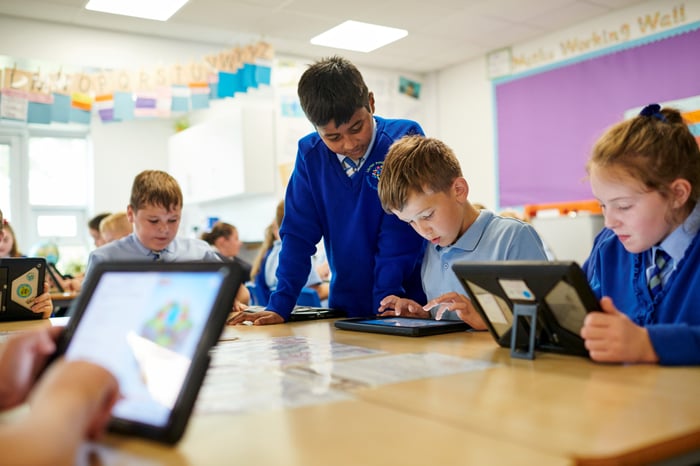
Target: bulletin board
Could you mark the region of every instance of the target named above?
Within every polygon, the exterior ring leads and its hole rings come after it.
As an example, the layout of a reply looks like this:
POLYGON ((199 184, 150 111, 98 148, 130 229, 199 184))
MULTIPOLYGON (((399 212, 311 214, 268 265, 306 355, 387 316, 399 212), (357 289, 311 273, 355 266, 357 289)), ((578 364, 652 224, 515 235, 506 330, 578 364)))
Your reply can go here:
POLYGON ((700 23, 695 23, 683 31, 670 36, 649 38, 640 43, 599 56, 527 76, 507 78, 494 82, 496 117, 499 203, 500 207, 576 200, 592 198, 584 167, 592 146, 609 126, 623 119, 625 110, 650 103, 669 101, 700 95, 700 62, 697 58, 700 48, 700 23))

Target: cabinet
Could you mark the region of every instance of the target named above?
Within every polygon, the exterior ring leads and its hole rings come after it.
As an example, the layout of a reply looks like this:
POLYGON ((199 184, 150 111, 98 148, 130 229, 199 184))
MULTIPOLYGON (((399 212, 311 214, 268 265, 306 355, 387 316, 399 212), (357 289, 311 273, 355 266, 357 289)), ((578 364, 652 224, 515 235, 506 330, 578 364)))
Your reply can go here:
POLYGON ((274 112, 271 106, 251 106, 249 107, 235 107, 171 136, 168 142, 169 171, 180 183, 184 198, 185 204, 199 203, 248 194, 273 193, 275 189, 274 120, 274 112))

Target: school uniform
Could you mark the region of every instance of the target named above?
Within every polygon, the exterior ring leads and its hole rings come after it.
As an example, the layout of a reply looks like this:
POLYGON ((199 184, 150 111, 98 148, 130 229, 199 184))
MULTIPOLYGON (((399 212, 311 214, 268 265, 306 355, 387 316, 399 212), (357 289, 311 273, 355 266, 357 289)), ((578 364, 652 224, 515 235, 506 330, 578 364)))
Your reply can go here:
MULTIPOLYGON (((547 255, 542 241, 532 226, 515 218, 497 216, 491 211, 481 210, 476 220, 458 239, 453 245, 445 247, 434 245, 427 245, 421 271, 424 291, 428 301, 450 292, 466 293, 461 283, 452 269, 452 265, 457 262, 472 261, 535 260, 547 260, 547 255)), ((447 311, 442 316, 442 320, 460 320, 455 311, 447 311)), ((432 312, 430 317, 435 318, 436 313, 432 312)))
POLYGON ((332 275, 330 286, 329 306, 346 312, 348 316, 368 316, 376 314, 381 299, 392 294, 419 300, 424 297, 420 283, 420 263, 424 247, 423 239, 407 224, 383 211, 377 193, 377 184, 388 148, 394 141, 407 134, 424 134, 417 122, 406 120, 389 120, 375 116, 374 138, 361 167, 351 178, 347 175, 337 155, 327 148, 316 131, 299 141, 295 167, 288 184, 285 199, 285 214, 280 230, 282 249, 277 270, 278 284, 267 307, 287 320, 302 288, 307 280, 311 266, 309 259, 316 251, 316 245, 322 238, 332 275))
MULTIPOLYGON (((281 240, 276 240, 261 262, 260 267, 260 271, 255 278, 256 292, 258 289, 258 296, 262 299, 260 305, 267 305, 271 293, 276 290, 278 282, 276 272, 279 261, 279 253, 281 249, 281 240)), ((313 259, 310 258, 312 265, 311 269, 304 287, 308 287, 321 284, 322 280, 318 273, 313 266, 313 259)))
POLYGON ((650 271, 653 267, 651 249, 637 254, 628 252, 612 231, 604 228, 596 237, 592 251, 583 267, 593 290, 598 298, 609 296, 620 311, 625 313, 635 323, 646 328, 661 365, 700 365, 700 267, 700 242, 698 232, 700 225, 700 203, 683 224, 671 233, 659 246, 670 255, 672 261, 662 279, 661 291, 653 298, 648 284, 650 271))
POLYGON ((92 251, 89 256, 85 277, 86 279, 97 264, 102 262, 133 261, 152 261, 159 260, 165 262, 203 261, 212 262, 223 262, 216 252, 212 250, 209 244, 202 240, 189 238, 176 238, 164 249, 157 254, 144 246, 133 233, 127 236, 102 246, 92 251))

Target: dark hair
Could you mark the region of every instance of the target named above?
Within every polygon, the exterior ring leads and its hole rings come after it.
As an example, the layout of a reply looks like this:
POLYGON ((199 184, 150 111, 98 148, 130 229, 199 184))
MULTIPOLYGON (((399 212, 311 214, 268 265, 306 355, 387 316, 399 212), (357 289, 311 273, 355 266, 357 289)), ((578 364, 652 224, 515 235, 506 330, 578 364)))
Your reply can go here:
POLYGON ((211 231, 202 233, 200 237, 210 245, 214 245, 217 239, 222 238, 228 238, 237 230, 234 226, 228 223, 222 222, 216 222, 212 227, 211 231))
POLYGON ((145 170, 137 175, 134 179, 131 192, 130 203, 131 208, 136 211, 148 205, 161 207, 169 211, 183 206, 183 196, 178 182, 169 174, 163 171, 157 170, 145 170))
POLYGON ((88 221, 88 228, 92 230, 99 231, 99 227, 102 220, 111 214, 107 212, 96 215, 88 221))
POLYGON ((641 114, 611 127, 595 144, 586 168, 589 174, 592 166, 620 168, 632 177, 638 180, 650 191, 656 191, 666 199, 670 196, 669 187, 672 181, 679 178, 685 179, 691 184, 691 192, 685 205, 680 208, 680 213, 689 214, 697 203, 700 196, 700 146, 684 121, 679 111, 673 108, 665 108, 653 114, 641 114))
POLYGON ((418 135, 409 135, 401 138, 391 145, 385 158, 378 185, 378 193, 383 209, 390 213, 394 210, 403 210, 410 194, 423 192, 427 189, 436 192, 448 192, 455 179, 462 176, 462 171, 458 160, 452 149, 438 139, 425 137, 418 135))
POLYGON ((363 107, 371 112, 369 91, 360 72, 350 61, 338 56, 325 58, 313 64, 303 73, 298 84, 298 93, 301 107, 309 121, 316 127, 324 126, 333 120, 336 126, 347 123, 356 111, 363 107))

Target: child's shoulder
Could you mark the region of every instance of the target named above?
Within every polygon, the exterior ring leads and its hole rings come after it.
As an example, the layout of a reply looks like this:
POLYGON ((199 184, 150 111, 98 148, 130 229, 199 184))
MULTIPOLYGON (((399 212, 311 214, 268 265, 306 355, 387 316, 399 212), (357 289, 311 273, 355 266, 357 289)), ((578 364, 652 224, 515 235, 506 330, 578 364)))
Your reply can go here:
POLYGON ((391 135, 399 134, 404 135, 424 135, 424 131, 418 122, 407 119, 386 119, 375 115, 374 117, 377 124, 377 131, 389 133, 391 135))

